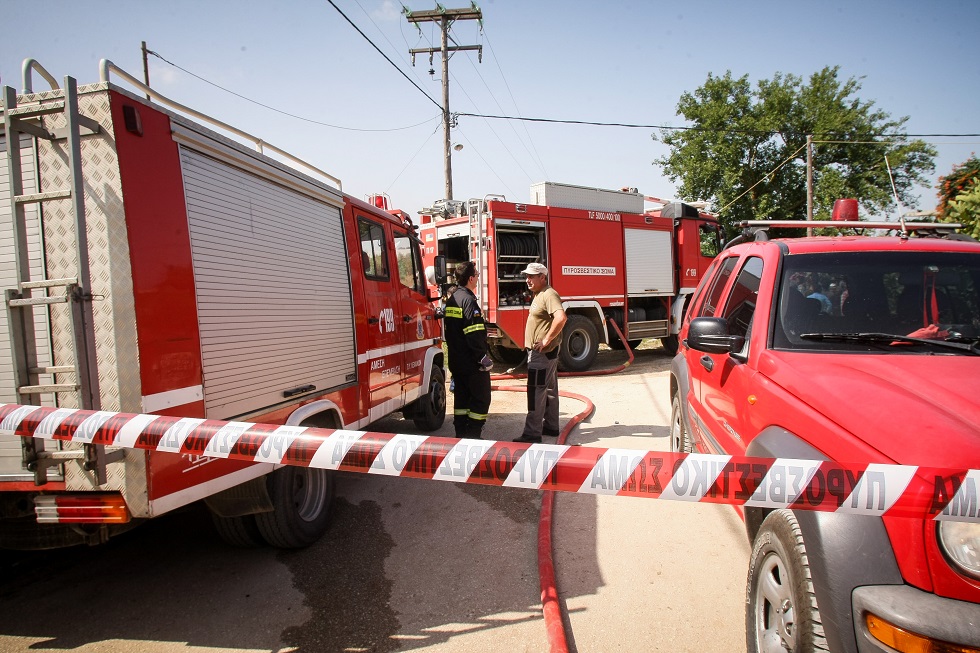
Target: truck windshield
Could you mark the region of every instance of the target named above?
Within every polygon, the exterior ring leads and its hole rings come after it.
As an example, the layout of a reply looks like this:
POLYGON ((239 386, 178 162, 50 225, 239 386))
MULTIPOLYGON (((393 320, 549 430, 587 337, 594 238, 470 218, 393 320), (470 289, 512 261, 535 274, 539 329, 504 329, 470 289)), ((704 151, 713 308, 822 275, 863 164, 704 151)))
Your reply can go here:
POLYGON ((772 338, 776 349, 834 350, 912 354, 968 354, 977 352, 976 347, 950 347, 945 343, 964 343, 975 346, 980 338, 980 255, 969 253, 913 252, 843 252, 789 255, 785 256, 772 338))

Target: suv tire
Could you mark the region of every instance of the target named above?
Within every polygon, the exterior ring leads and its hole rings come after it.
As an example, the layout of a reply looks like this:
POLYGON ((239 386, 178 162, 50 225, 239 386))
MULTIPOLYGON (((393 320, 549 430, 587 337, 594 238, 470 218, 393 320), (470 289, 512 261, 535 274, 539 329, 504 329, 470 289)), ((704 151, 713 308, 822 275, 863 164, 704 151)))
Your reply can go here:
POLYGON ((764 521, 755 539, 750 562, 746 594, 746 639, 748 653, 769 653, 775 651, 803 652, 828 650, 811 578, 810 569, 801 530, 794 514, 788 509, 778 509, 769 514, 764 521))
POLYGON ((680 395, 675 393, 672 399, 671 405, 670 438, 670 451, 674 453, 692 453, 694 450, 690 435, 685 426, 682 413, 680 395))

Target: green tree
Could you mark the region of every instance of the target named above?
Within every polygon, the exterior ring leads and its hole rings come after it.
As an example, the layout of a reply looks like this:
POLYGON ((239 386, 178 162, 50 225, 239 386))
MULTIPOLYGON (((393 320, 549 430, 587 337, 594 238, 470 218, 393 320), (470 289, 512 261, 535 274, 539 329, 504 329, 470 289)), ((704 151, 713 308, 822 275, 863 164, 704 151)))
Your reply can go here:
POLYGON ((956 166, 950 174, 939 178, 939 204, 937 208, 937 216, 943 221, 963 223, 965 227, 964 232, 980 240, 980 160, 975 155, 963 163, 956 166))
POLYGON ((924 175, 933 171, 934 148, 923 141, 910 139, 903 133, 907 117, 896 119, 855 96, 862 86, 853 78, 842 82, 838 77, 839 67, 828 67, 810 76, 808 84, 798 76, 779 74, 752 87, 747 76, 734 78, 729 70, 722 78, 710 74, 702 87, 681 96, 676 112, 692 124, 687 130, 663 130, 653 136, 670 147, 670 153, 655 161, 672 181, 679 182, 679 196, 692 201, 708 201, 715 206, 730 236, 734 234, 733 224, 747 219, 797 220, 806 218, 806 135, 814 136, 814 218, 829 219, 835 199, 855 196, 865 211, 876 214, 895 208, 885 157, 890 165, 898 194, 905 208, 917 204, 912 191, 917 184, 927 183, 924 175))

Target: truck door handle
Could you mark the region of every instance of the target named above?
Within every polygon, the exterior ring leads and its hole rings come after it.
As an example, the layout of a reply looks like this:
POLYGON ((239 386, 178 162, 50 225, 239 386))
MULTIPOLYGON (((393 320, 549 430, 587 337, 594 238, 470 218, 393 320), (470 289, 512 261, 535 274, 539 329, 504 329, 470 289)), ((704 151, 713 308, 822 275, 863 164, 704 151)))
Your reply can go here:
POLYGON ((374 317, 370 317, 369 319, 368 317, 368 324, 377 324, 380 322, 379 318, 374 317))
POLYGON ((709 372, 713 371, 714 361, 709 355, 705 355, 700 358, 701 365, 709 372))
POLYGON ((407 315, 403 315, 403 322, 407 322, 405 323, 411 322, 413 318, 411 316, 407 315))

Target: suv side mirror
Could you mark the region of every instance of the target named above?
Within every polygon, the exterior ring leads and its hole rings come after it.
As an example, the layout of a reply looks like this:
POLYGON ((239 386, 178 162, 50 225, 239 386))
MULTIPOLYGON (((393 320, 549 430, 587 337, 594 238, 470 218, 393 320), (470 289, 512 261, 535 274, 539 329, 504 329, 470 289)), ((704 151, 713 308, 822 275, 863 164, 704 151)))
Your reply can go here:
POLYGON ((727 320, 723 318, 711 317, 700 317, 692 320, 688 328, 687 343, 690 348, 707 353, 716 354, 726 353, 733 354, 740 352, 743 348, 745 343, 745 337, 730 334, 727 320))

